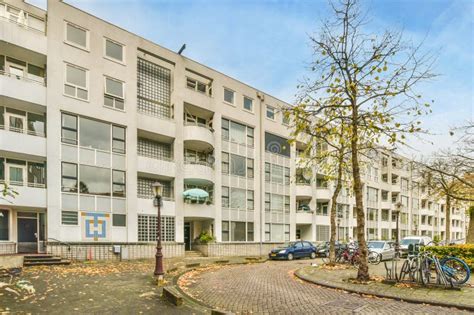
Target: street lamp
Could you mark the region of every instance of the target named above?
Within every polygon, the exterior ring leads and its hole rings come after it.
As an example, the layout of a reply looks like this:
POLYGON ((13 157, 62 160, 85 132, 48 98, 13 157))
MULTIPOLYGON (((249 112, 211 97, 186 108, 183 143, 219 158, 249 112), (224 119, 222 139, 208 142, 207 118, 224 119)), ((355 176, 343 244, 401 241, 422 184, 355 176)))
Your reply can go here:
POLYGON ((397 209, 392 210, 392 214, 393 212, 396 216, 396 239, 395 248, 396 254, 399 254, 399 232, 399 216, 401 211, 402 205, 402 204, 403 203, 399 202, 395 204, 395 208, 397 209))
POLYGON ((158 210, 157 215, 158 213, 157 222, 157 242, 155 260, 155 268, 154 275, 158 277, 158 281, 162 281, 164 273, 163 268, 163 259, 161 239, 162 239, 161 230, 161 201, 163 186, 160 182, 156 182, 151 185, 152 190, 155 195, 154 201, 156 205, 158 210))

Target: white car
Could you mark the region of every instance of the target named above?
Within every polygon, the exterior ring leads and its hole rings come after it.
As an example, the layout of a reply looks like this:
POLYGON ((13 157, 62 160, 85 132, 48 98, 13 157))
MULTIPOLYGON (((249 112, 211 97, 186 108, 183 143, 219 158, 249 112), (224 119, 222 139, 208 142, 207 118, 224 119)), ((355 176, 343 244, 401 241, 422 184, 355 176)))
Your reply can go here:
POLYGON ((369 241, 367 244, 368 251, 375 252, 380 255, 380 261, 385 260, 393 259, 395 256, 395 243, 391 241, 375 240, 377 241, 369 241))
POLYGON ((416 245, 423 246, 432 245, 429 243, 432 243, 432 238, 428 236, 410 236, 403 238, 400 243, 400 248, 401 256, 404 257, 408 255, 408 253, 409 245, 413 244, 414 246, 416 245))

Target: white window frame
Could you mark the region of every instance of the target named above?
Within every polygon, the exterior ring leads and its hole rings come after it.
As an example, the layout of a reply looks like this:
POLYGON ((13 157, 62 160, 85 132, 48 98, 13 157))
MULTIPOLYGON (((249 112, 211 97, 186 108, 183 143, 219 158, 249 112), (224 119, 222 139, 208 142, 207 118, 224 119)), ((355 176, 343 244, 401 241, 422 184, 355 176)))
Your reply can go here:
POLYGON ((125 111, 125 82, 122 81, 111 77, 109 76, 104 75, 104 98, 106 95, 113 98, 113 103, 114 105, 112 107, 104 104, 105 107, 110 108, 121 111, 125 111), (107 92, 107 79, 117 82, 121 83, 122 85, 122 96, 115 95, 107 92), (124 108, 122 109, 116 107, 115 105, 115 99, 120 99, 122 100, 124 104, 124 108))
POLYGON ((71 63, 65 62, 64 65, 64 78, 63 91, 63 95, 69 97, 79 100, 88 102, 89 100, 90 93, 89 88, 89 70, 85 68, 75 65, 71 63), (67 67, 69 66, 85 71, 86 77, 86 87, 79 86, 72 83, 67 82, 67 67), (68 85, 75 88, 76 90, 75 96, 72 96, 65 93, 65 86, 68 85), (87 99, 85 99, 77 97, 77 88, 79 88, 87 91, 87 99))
POLYGON ((84 50, 88 52, 90 51, 90 32, 88 29, 66 20, 64 20, 64 43, 65 43, 74 47, 84 50), (86 33, 86 47, 82 46, 81 45, 68 40, 67 37, 67 26, 68 24, 72 26, 85 31, 86 33))
POLYGON ((126 61, 125 63, 126 57, 126 52, 125 45, 119 42, 114 40, 107 37, 104 37, 103 46, 103 52, 104 58, 113 62, 120 63, 118 64, 126 65, 126 61), (109 56, 107 56, 106 49, 106 42, 109 41, 121 46, 122 46, 122 54, 123 60, 119 60, 109 56))
POLYGON ((5 112, 4 114, 4 118, 5 130, 22 133, 26 133, 27 131, 28 123, 27 116, 23 116, 15 113, 5 112), (11 130, 12 126, 10 124, 10 117, 12 117, 20 119, 23 121, 23 129, 21 130, 15 131, 17 130, 11 130))
POLYGON ((276 117, 276 111, 275 113, 276 108, 272 106, 268 105, 266 105, 265 110, 265 115, 266 119, 268 119, 272 121, 275 121, 276 117), (273 118, 268 117, 268 110, 271 109, 272 109, 273 114, 273 118))
POLYGON ((244 94, 243 99, 242 106, 243 110, 248 112, 250 113, 254 113, 254 99, 245 95, 244 94), (245 99, 247 99, 251 101, 252 103, 251 109, 250 110, 245 108, 245 99))
POLYGON ((223 102, 230 105, 235 106, 236 98, 236 92, 233 90, 229 88, 225 87, 223 87, 224 91, 223 98, 223 102), (225 100, 225 90, 229 91, 233 93, 233 101, 232 103, 225 100))
POLYGON ((27 165, 23 165, 8 163, 5 159, 5 181, 11 185, 13 186, 27 186, 27 172, 28 170, 27 165), (10 180, 10 168, 12 167, 17 168, 22 170, 22 180, 21 185, 17 184, 19 183, 14 183, 12 184, 10 180))

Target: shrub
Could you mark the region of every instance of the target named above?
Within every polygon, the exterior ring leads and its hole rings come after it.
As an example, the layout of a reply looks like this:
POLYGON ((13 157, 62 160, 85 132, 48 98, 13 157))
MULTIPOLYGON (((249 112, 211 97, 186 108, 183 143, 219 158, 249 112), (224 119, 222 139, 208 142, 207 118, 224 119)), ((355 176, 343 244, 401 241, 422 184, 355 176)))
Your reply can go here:
POLYGON ((440 259, 445 256, 452 256, 457 257, 465 261, 469 265, 470 269, 474 271, 474 244, 465 244, 461 245, 441 246, 435 246, 425 247, 424 250, 429 251, 436 255, 440 259))
POLYGON ((199 236, 198 239, 199 243, 202 244, 207 244, 213 242, 215 239, 213 235, 211 235, 209 231, 202 231, 199 236))

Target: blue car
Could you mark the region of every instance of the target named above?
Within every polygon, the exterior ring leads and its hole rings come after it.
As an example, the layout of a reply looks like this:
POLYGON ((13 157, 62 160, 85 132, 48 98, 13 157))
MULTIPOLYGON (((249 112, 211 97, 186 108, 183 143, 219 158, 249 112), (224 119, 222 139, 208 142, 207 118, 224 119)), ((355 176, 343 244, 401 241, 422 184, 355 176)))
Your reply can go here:
POLYGON ((292 260, 298 258, 308 257, 313 259, 316 258, 317 248, 311 243, 307 241, 295 241, 297 242, 292 242, 284 245, 284 246, 272 250, 269 254, 269 259, 279 259, 292 260))

